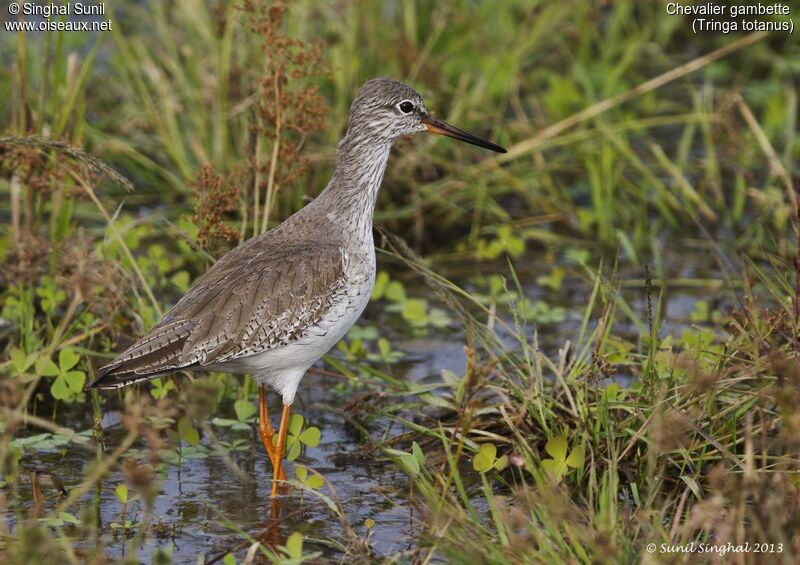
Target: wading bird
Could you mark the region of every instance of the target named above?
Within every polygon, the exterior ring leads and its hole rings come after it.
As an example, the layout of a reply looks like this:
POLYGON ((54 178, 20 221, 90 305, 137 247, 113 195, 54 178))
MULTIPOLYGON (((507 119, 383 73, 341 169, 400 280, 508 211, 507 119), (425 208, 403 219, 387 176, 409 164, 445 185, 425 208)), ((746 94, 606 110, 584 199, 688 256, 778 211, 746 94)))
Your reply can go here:
POLYGON ((372 230, 374 208, 392 144, 398 138, 421 132, 437 133, 504 154, 505 148, 463 131, 431 116, 417 92, 401 82, 383 78, 370 80, 360 88, 351 107, 346 134, 337 146, 335 171, 325 190, 313 201, 273 229, 238 246, 215 263, 150 331, 98 372, 98 377, 88 388, 113 389, 183 370, 206 370, 252 374, 259 384, 259 432, 273 468, 273 498, 277 493, 278 481, 286 480, 282 465, 289 417, 296 390, 306 371, 334 346, 359 318, 369 299, 375 281, 376 261, 372 230), (266 386, 280 393, 284 404, 275 446, 267 409, 266 386))

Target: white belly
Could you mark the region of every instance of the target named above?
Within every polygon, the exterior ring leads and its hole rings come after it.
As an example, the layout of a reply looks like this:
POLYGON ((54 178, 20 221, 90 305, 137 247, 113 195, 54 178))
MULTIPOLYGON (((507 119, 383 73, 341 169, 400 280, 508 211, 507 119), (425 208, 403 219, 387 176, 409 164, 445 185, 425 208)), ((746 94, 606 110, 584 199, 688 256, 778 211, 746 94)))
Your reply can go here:
POLYGON ((293 403, 297 387, 308 369, 342 339, 358 319, 369 301, 375 279, 374 254, 371 265, 363 265, 360 273, 355 274, 346 290, 315 326, 308 328, 301 337, 287 345, 229 361, 215 368, 226 371, 241 373, 251 373, 260 384, 265 384, 282 394, 284 405, 293 403))

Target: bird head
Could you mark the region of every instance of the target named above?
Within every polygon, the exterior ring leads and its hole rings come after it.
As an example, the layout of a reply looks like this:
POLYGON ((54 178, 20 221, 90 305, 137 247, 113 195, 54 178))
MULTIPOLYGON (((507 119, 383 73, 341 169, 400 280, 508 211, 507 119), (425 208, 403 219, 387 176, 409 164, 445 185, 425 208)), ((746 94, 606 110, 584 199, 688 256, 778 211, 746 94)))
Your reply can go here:
POLYGON ((385 78, 371 79, 361 86, 351 107, 350 117, 348 125, 348 135, 352 134, 359 137, 366 132, 370 137, 381 139, 390 143, 401 137, 422 132, 441 134, 458 140, 505 154, 506 149, 498 145, 464 131, 432 116, 425 106, 420 94, 410 87, 396 80, 385 78))

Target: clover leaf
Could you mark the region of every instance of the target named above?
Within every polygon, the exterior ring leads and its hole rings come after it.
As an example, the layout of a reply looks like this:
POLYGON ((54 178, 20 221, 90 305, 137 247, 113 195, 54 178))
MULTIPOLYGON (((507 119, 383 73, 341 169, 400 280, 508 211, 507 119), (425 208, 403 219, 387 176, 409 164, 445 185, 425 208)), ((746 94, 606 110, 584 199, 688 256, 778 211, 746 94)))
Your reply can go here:
POLYGON ((36 375, 27 372, 39 358, 39 353, 37 352, 26 355, 21 349, 14 347, 10 353, 11 366, 19 379, 23 382, 28 382, 36 378, 36 375))
POLYGON ((541 462, 543 467, 550 477, 558 481, 571 468, 577 469, 583 467, 585 456, 585 451, 582 445, 575 448, 568 454, 568 446, 567 439, 563 436, 557 436, 550 439, 545 446, 545 450, 553 459, 546 459, 541 462))
POLYGON ((180 438, 193 446, 200 444, 200 438, 198 430, 193 426, 190 417, 184 416, 178 420, 178 433, 180 438))
POLYGON ((241 422, 245 422, 252 416, 256 413, 257 409, 253 403, 245 399, 238 399, 234 404, 234 408, 237 418, 241 422))
POLYGON ((480 445, 478 452, 473 459, 473 468, 480 473, 484 473, 494 469, 499 471, 505 468, 508 464, 508 456, 504 455, 498 458, 496 446, 490 443, 485 443, 480 445))
MULTIPOLYGON (((287 453, 286 458, 289 461, 293 461, 300 455, 303 445, 311 447, 316 447, 319 443, 321 436, 319 428, 312 426, 304 429, 304 418, 299 414, 293 414, 289 419, 285 448, 287 453)), ((273 444, 277 444, 277 433, 273 438, 273 444)))
POLYGON ((79 519, 70 513, 64 512, 60 512, 57 517, 47 517, 39 518, 39 521, 49 526, 54 527, 61 527, 67 524, 76 525, 80 525, 79 519))
POLYGON ((298 480, 304 485, 312 489, 318 489, 324 487, 324 479, 319 473, 313 472, 309 473, 309 469, 303 465, 297 465, 295 469, 295 474, 298 480))
POLYGON ((300 532, 295 532, 287 538, 286 545, 281 549, 289 559, 292 562, 298 563, 302 561, 303 537, 300 532))
POLYGON ((68 400, 81 393, 86 379, 84 371, 72 370, 79 361, 81 357, 71 348, 64 348, 59 353, 59 360, 58 367, 48 356, 41 356, 36 363, 36 370, 38 374, 49 377, 54 376, 56 377, 50 389, 53 397, 58 400, 68 400))
POLYGON ((393 449, 386 449, 387 453, 394 458, 404 472, 409 475, 415 475, 419 473, 425 462, 423 453, 417 442, 412 442, 412 451, 409 453, 399 450, 393 449))
POLYGON ((43 277, 42 286, 36 289, 36 294, 40 299, 40 304, 43 311, 47 314, 53 315, 57 308, 66 298, 66 294, 63 289, 59 288, 51 277, 43 277))
POLYGON ((152 387, 150 392, 153 397, 158 400, 166 397, 170 390, 172 390, 176 388, 175 382, 170 379, 165 379, 158 377, 152 380, 152 387))
MULTIPOLYGON (((214 425, 222 427, 229 427, 233 430, 242 431, 250 431, 252 425, 251 421, 257 410, 256 406, 250 401, 246 399, 239 399, 233 404, 237 419, 219 418, 215 418, 211 421, 214 425)), ((277 434, 273 438, 273 444, 277 439, 277 434)))
POLYGON ((128 501, 128 486, 124 483, 119 483, 115 489, 115 493, 118 499, 125 505, 128 501))

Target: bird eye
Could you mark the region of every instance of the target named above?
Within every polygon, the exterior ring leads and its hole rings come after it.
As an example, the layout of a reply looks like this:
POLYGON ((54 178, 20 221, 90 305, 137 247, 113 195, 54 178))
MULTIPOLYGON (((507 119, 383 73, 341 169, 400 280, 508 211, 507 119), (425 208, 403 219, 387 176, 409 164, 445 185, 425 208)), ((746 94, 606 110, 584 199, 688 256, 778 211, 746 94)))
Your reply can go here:
POLYGON ((410 101, 406 100, 401 102, 398 106, 401 112, 402 112, 406 114, 411 113, 414 108, 414 104, 410 101))

